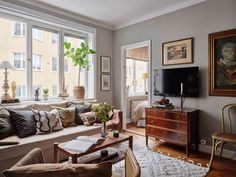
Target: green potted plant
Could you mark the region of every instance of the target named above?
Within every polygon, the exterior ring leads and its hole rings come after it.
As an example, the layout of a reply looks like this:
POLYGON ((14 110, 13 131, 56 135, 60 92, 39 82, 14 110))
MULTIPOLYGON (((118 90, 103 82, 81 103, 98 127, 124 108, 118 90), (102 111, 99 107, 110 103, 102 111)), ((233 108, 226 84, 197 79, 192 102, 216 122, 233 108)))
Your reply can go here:
POLYGON ((107 132, 106 121, 110 120, 110 116, 109 116, 113 111, 113 106, 110 105, 105 102, 106 103, 102 103, 100 104, 96 107, 91 110, 96 113, 94 114, 101 120, 102 124, 102 128, 101 135, 102 137, 106 137, 108 133, 107 132))
POLYGON ((43 91, 43 98, 44 100, 48 100, 48 95, 49 89, 48 88, 44 88, 43 91))
POLYGON ((83 99, 85 94, 85 90, 83 85, 82 87, 80 84, 80 72, 84 69, 88 70, 90 68, 90 64, 87 56, 90 54, 96 54, 96 51, 93 50, 89 48, 90 47, 83 42, 82 42, 80 47, 76 48, 72 47, 70 42, 65 42, 64 45, 65 50, 64 55, 66 58, 70 58, 72 61, 74 66, 77 67, 78 65, 78 84, 76 87, 75 85, 73 91, 75 99, 83 99))

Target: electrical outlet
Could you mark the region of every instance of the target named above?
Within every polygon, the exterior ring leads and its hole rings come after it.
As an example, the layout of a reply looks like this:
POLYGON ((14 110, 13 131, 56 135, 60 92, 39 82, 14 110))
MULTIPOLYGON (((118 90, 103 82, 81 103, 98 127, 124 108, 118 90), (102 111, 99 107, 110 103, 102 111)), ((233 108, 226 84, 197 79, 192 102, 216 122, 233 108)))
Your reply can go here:
POLYGON ((200 142, 202 145, 206 145, 206 140, 205 139, 201 139, 200 142))

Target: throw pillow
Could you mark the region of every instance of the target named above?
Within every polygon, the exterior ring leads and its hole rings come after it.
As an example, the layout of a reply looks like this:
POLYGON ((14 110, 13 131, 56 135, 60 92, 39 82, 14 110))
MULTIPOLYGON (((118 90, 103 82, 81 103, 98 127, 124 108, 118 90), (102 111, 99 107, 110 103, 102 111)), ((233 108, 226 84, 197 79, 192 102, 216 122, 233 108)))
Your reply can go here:
POLYGON ((75 123, 78 125, 82 125, 83 123, 83 121, 81 119, 79 114, 87 112, 90 112, 91 110, 91 104, 87 104, 83 105, 79 104, 75 104, 72 102, 71 102, 69 107, 74 107, 76 108, 75 123))
POLYGON ((16 134, 21 138, 23 138, 36 133, 36 131, 35 120, 34 120, 32 111, 22 110, 11 110, 9 109, 10 116, 14 124, 16 130, 16 134))
POLYGON ((20 167, 14 167, 10 169, 4 171, 3 174, 7 177, 54 177, 58 176, 65 177, 79 177, 77 176, 84 177, 111 177, 112 175, 112 164, 109 162, 103 162, 105 163, 95 164, 38 164, 28 165, 20 167))
POLYGON ((27 104, 29 105, 24 105, 12 106, 8 106, 4 107, 7 109, 16 110, 27 110, 31 111, 33 108, 33 104, 27 104))
POLYGON ((96 119, 95 112, 87 112, 85 113, 79 114, 81 119, 82 120, 84 125, 86 126, 90 126, 94 124, 96 121, 96 119))
POLYGON ((77 125, 74 123, 75 117, 75 111, 76 113, 75 109, 76 111, 75 107, 63 108, 56 107, 52 106, 52 108, 56 108, 59 114, 63 127, 68 127, 77 125))
POLYGON ((13 134, 14 132, 14 127, 13 123, 10 118, 10 113, 4 108, 0 108, 0 139, 3 139, 13 134))
POLYGON ((36 121, 36 127, 37 131, 36 134, 43 134, 48 133, 59 130, 63 129, 61 121, 59 115, 58 111, 55 109, 49 112, 45 111, 34 110, 34 108, 32 111, 35 119, 36 121))

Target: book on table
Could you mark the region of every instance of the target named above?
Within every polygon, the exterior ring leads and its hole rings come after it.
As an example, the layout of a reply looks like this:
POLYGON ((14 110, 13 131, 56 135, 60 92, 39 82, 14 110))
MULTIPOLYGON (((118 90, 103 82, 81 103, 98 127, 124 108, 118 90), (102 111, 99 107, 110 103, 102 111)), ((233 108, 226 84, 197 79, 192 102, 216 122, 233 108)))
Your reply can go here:
POLYGON ((64 149, 71 151, 80 152, 84 153, 85 152, 86 152, 91 149, 97 145, 101 143, 105 140, 104 138, 100 138, 85 136, 80 136, 78 137, 74 140, 68 142, 64 147, 64 149))

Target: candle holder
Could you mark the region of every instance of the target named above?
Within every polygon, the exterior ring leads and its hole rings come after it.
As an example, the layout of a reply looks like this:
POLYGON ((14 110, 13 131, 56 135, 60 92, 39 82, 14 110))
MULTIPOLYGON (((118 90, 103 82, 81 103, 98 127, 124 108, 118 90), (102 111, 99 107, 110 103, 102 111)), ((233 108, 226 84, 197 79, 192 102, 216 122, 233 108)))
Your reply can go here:
POLYGON ((184 98, 184 93, 180 93, 181 97, 181 105, 180 109, 181 107, 181 112, 183 112, 183 108, 184 98))

